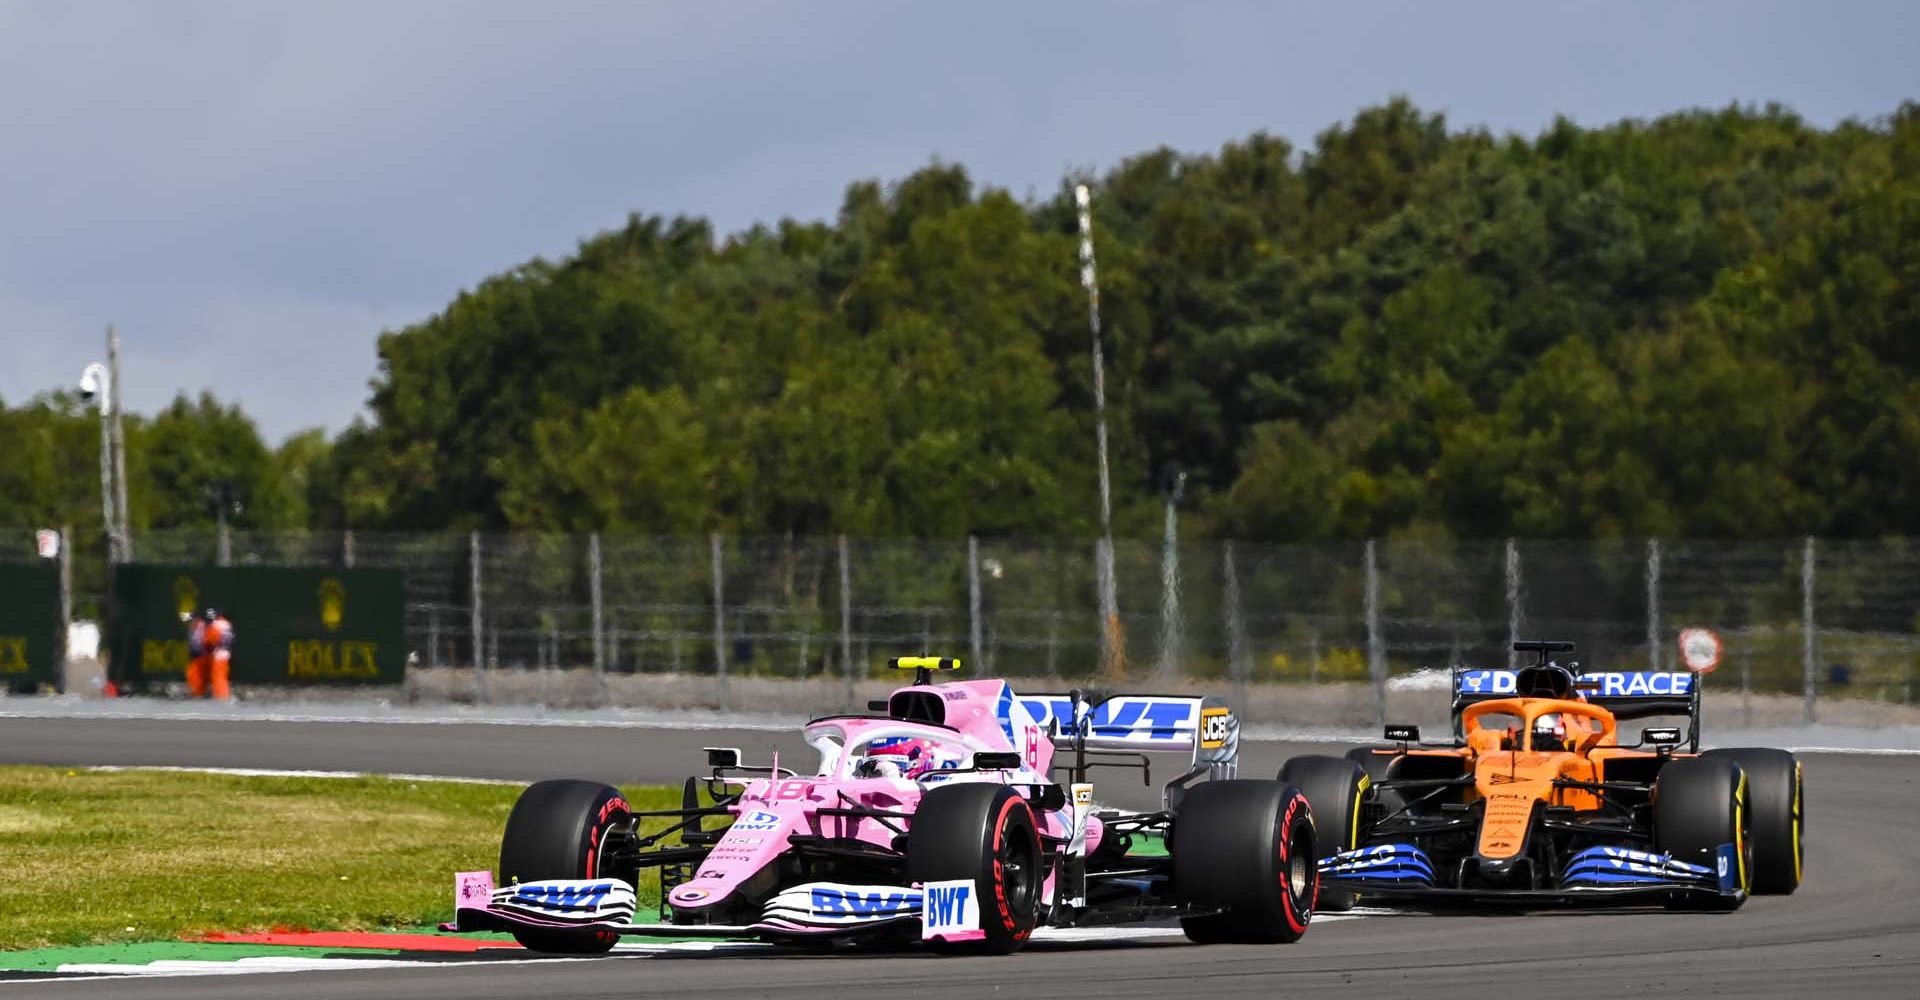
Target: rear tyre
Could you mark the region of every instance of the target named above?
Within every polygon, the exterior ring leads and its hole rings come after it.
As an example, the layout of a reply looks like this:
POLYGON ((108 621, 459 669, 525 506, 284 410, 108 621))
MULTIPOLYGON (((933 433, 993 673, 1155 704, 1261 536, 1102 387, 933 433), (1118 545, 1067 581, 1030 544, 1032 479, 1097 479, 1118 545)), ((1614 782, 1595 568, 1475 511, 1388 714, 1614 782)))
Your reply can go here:
POLYGON ((1803 863, 1804 796, 1799 762, 1790 752, 1771 748, 1709 749, 1702 758, 1734 760, 1746 775, 1748 786, 1747 812, 1752 842, 1752 892, 1760 895, 1792 894, 1801 882, 1803 863))
POLYGON ((1189 789, 1173 822, 1170 846, 1174 891, 1186 901, 1223 912, 1181 920, 1184 933, 1196 943, 1290 943, 1302 937, 1311 921, 1319 884, 1314 818, 1308 799, 1296 788, 1268 780, 1205 781, 1189 789))
POLYGON ((969 782, 936 785, 922 799, 914 815, 908 837, 907 869, 910 882, 972 880, 985 939, 965 942, 928 941, 930 949, 945 953, 1011 953, 1029 939, 1038 920, 1044 874, 1036 821, 1027 800, 1008 785, 969 782))
MULTIPOLYGON (((1303 756, 1289 759, 1278 773, 1277 780, 1283 785, 1294 785, 1305 795, 1316 816, 1316 861, 1353 849, 1359 843, 1362 805, 1371 780, 1361 765, 1352 759, 1326 756, 1303 756)), ((1313 908, 1318 912, 1344 912, 1352 908, 1357 897, 1354 892, 1322 882, 1313 908)))
POLYGON ((1752 866, 1746 814, 1747 778, 1737 763, 1728 758, 1677 759, 1662 767, 1652 791, 1654 843, 1658 849, 1671 854, 1674 859, 1718 871, 1723 846, 1733 844, 1733 892, 1710 897, 1695 893, 1678 894, 1667 902, 1668 909, 1705 910, 1736 910, 1748 896, 1752 866))
MULTIPOLYGON (((600 877, 600 854, 610 828, 630 818, 631 808, 619 790, 597 782, 569 779, 540 781, 523 791, 508 818, 498 859, 501 885, 553 879, 588 879, 600 877)), ((512 931, 514 938, 529 950, 562 954, 597 954, 610 950, 619 936, 607 931, 521 929, 512 931)))
POLYGON ((1386 780, 1386 770, 1395 755, 1379 753, 1373 747, 1359 747, 1349 750, 1344 758, 1360 766, 1374 784, 1386 780))

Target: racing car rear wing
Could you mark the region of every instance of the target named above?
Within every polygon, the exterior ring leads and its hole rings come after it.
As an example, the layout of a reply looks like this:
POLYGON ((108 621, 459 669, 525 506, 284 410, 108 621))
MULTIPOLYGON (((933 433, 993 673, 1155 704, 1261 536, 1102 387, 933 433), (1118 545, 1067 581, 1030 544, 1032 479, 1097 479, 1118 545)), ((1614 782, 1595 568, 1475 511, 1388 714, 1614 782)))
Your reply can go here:
POLYGON ((1214 779, 1233 778, 1237 772, 1239 722, 1222 698, 1142 694, 1108 695, 1076 690, 1063 694, 1014 695, 1021 708, 1049 733, 1056 746, 1074 751, 1076 769, 1084 772, 1087 753, 1189 752, 1192 766, 1174 785, 1205 775, 1214 779))
MULTIPOLYGON (((1699 676, 1689 672, 1585 672, 1574 676, 1574 690, 1588 702, 1606 709, 1620 720, 1660 716, 1687 716, 1690 721, 1688 740, 1691 752, 1698 750, 1701 708, 1699 676)), ((1452 716, 1457 734, 1461 712, 1473 703, 1516 696, 1518 670, 1456 667, 1452 672, 1452 716)))

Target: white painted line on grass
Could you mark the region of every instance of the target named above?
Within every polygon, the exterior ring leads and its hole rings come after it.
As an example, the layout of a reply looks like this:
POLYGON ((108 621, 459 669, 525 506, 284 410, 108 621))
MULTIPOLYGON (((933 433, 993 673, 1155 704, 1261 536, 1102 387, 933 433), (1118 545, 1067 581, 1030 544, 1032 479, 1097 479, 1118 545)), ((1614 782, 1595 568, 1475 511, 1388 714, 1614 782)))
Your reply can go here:
POLYGON ((352 771, 299 770, 222 767, 207 767, 152 765, 96 765, 77 767, 72 769, 99 772, 147 772, 192 773, 244 777, 341 779, 374 778, 404 781, 453 783, 483 785, 520 786, 529 782, 515 780, 401 773, 387 773, 352 771))

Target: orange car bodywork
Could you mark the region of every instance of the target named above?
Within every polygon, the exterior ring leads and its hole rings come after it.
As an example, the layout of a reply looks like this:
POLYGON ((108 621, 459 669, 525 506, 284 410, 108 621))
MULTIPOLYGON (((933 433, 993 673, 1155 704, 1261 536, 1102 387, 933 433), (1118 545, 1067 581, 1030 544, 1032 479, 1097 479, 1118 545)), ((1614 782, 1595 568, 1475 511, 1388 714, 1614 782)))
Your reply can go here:
POLYGON ((1465 757, 1469 762, 1476 780, 1465 801, 1484 800, 1485 806, 1477 847, 1480 856, 1492 860, 1515 858, 1524 850, 1536 803, 1585 811, 1601 809, 1600 797, 1591 790, 1557 784, 1562 781, 1594 783, 1606 780, 1606 763, 1623 757, 1646 758, 1656 754, 1618 747, 1616 720, 1609 710, 1583 701, 1546 698, 1510 698, 1478 702, 1463 709, 1461 716, 1466 745, 1447 749, 1410 749, 1403 752, 1410 756, 1465 757), (1533 743, 1535 721, 1545 715, 1559 715, 1567 726, 1566 749, 1536 748, 1533 743), (1489 716, 1514 716, 1520 721, 1514 727, 1483 725, 1489 716))

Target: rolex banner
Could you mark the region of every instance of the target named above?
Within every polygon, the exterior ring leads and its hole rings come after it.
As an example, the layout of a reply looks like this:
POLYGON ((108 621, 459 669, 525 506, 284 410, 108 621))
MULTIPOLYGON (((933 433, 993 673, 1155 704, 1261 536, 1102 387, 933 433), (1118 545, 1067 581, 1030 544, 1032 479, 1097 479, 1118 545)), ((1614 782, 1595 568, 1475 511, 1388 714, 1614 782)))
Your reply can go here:
POLYGON ((58 683, 57 663, 64 643, 61 626, 58 569, 50 562, 0 565, 0 693, 58 683))
POLYGON ((114 568, 112 644, 114 676, 124 682, 153 683, 183 680, 189 656, 187 619, 212 606, 233 623, 231 678, 234 684, 324 685, 345 684, 397 684, 402 681, 406 660, 402 577, 398 571, 365 569, 122 565, 114 568))

